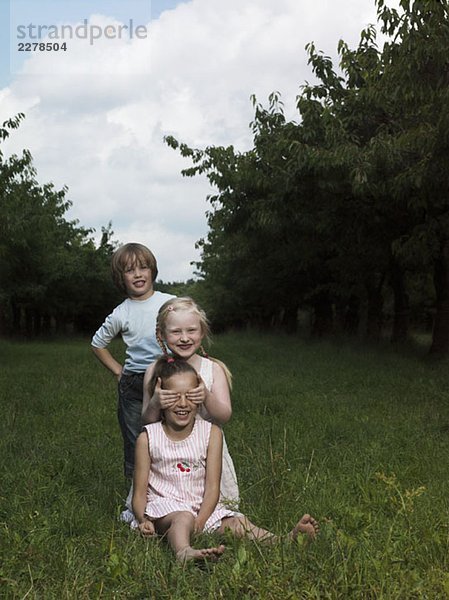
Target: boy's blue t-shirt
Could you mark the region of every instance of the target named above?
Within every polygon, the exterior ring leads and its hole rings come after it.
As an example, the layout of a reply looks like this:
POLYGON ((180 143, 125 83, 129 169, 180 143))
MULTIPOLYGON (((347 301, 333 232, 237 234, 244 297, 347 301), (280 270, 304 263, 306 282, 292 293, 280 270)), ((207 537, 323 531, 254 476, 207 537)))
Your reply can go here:
POLYGON ((126 345, 126 358, 124 366, 124 373, 138 373, 145 372, 149 364, 155 361, 162 351, 156 340, 156 320, 159 309, 164 303, 175 296, 156 291, 149 299, 141 301, 128 298, 114 309, 94 335, 91 344, 97 348, 105 348, 120 333, 126 345))

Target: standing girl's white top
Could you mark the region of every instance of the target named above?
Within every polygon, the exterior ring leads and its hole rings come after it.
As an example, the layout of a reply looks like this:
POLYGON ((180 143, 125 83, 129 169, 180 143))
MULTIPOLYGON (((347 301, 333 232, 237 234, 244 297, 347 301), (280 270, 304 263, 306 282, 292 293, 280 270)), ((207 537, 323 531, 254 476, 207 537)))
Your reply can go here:
MULTIPOLYGON (((228 449, 224 435, 223 436, 223 452, 222 471, 220 487, 220 502, 236 510, 238 509, 239 501, 239 491, 236 473, 233 462, 228 449)), ((213 370, 214 362, 207 358, 201 356, 201 363, 198 372, 206 387, 210 392, 213 384, 213 370)), ((201 405, 198 410, 198 414, 207 421, 211 422, 212 420, 205 406, 201 405)))
MULTIPOLYGON (((205 488, 207 452, 212 424, 197 416, 191 434, 185 439, 176 441, 169 438, 165 433, 161 421, 144 426, 148 436, 149 450, 151 462, 148 487, 147 502, 145 513, 152 520, 158 519, 174 512, 185 511, 197 516, 203 501, 205 488)), ((219 527, 223 518, 237 515, 234 511, 229 510, 219 502, 204 526, 204 531, 213 531, 219 527)))

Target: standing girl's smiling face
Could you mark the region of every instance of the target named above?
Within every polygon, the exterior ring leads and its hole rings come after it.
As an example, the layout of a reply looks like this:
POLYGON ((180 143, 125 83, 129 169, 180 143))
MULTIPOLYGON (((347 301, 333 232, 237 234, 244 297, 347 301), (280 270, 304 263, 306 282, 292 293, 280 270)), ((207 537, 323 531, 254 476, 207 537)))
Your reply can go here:
POLYGON ((186 310, 174 311, 173 309, 167 316, 164 330, 162 335, 169 349, 175 354, 183 359, 187 359, 194 355, 200 347, 204 336, 199 316, 192 311, 186 310))

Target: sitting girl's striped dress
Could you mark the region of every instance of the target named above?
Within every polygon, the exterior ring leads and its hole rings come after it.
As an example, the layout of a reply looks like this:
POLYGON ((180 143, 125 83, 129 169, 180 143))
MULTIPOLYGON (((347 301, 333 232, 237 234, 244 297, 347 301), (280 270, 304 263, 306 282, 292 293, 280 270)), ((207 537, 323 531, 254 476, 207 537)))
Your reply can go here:
MULTIPOLYGON (((144 429, 147 431, 151 463, 145 514, 152 520, 160 518, 174 512, 187 511, 197 516, 204 496, 206 471, 206 460, 210 434, 212 424, 197 416, 192 432, 186 439, 178 441, 171 440, 165 433, 161 422, 146 425, 144 429)), ((223 518, 240 514, 228 509, 219 502, 204 526, 204 531, 213 531, 219 527, 223 518)))

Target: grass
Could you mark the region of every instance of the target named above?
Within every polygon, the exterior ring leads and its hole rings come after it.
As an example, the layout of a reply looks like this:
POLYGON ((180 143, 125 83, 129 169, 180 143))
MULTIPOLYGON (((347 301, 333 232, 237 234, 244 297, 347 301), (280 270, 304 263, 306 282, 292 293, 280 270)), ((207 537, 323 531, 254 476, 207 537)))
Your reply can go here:
MULTIPOLYGON (((29 599, 153 598, 298 599, 436 599, 449 597, 449 497, 447 490, 449 468, 449 362, 430 363, 416 352, 401 356, 388 348, 372 349, 327 343, 308 343, 292 337, 233 333, 218 337, 212 351, 230 366, 234 375, 234 418, 224 429, 240 480, 243 511, 254 521, 277 532, 286 532, 305 511, 320 519, 322 530, 317 543, 263 547, 244 541, 227 540, 227 552, 217 565, 201 570, 194 566, 183 569, 175 563, 164 542, 143 540, 117 521, 127 489, 123 478, 121 441, 115 414, 115 386, 113 378, 96 363, 85 340, 32 343, 1 341, 0 506, 0 598, 29 599)), ((115 351, 120 354, 123 346, 116 344, 115 351)))

